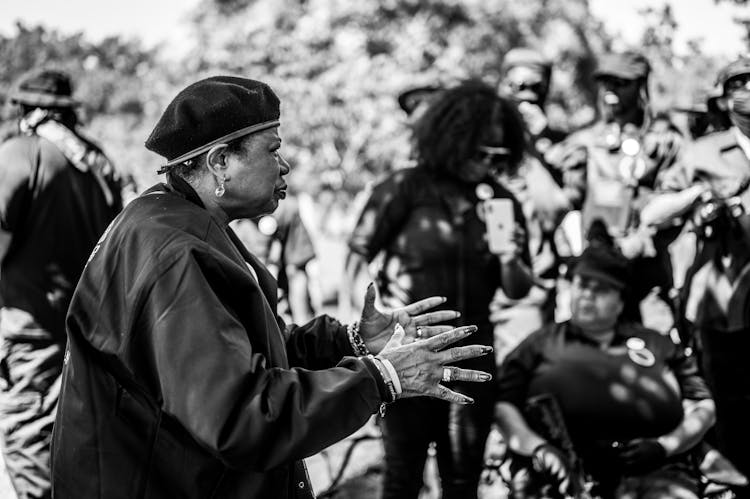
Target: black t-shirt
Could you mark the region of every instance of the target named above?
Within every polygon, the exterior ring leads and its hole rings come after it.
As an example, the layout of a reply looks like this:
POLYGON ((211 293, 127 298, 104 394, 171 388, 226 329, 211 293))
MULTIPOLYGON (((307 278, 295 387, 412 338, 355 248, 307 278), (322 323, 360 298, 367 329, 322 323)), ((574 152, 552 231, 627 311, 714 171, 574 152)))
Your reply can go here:
POLYGON ((122 207, 119 186, 113 178, 105 178, 115 199, 109 204, 98 181, 91 172, 84 172, 74 167, 54 144, 37 136, 20 136, 11 139, 0 146, 0 227, 11 234, 11 243, 0 270, 0 293, 4 306, 18 308, 28 312, 45 328, 61 341, 65 340, 65 317, 71 296, 90 253, 107 226, 122 207))
POLYGON ((594 442, 626 441, 635 438, 657 437, 674 429, 683 418, 682 399, 700 400, 712 397, 705 382, 698 373, 696 360, 668 337, 639 325, 629 324, 618 326, 613 344, 605 351, 568 323, 549 325, 529 336, 508 356, 500 370, 497 382, 499 400, 512 403, 524 413, 527 400, 535 395, 550 394, 557 400, 572 439, 576 445, 587 446, 594 442))

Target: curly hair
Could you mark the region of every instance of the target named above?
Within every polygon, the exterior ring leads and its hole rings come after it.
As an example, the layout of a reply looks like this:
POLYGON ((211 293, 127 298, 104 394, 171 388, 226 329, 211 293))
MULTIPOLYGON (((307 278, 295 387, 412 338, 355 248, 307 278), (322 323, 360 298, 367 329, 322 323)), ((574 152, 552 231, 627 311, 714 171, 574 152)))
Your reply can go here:
POLYGON ((465 163, 476 155, 478 145, 502 146, 510 149, 510 165, 513 169, 518 166, 524 154, 525 146, 524 122, 515 105, 509 98, 499 96, 493 88, 478 80, 469 80, 444 91, 432 101, 431 105, 414 125, 413 130, 416 156, 419 164, 430 170, 456 176, 465 163), (497 143, 498 132, 502 137, 502 143, 497 143))

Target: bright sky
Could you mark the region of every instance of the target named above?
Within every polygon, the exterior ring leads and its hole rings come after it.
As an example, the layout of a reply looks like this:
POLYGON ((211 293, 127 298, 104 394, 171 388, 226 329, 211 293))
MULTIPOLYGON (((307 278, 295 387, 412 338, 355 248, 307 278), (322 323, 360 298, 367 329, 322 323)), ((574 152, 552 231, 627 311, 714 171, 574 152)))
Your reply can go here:
MULTIPOLYGON (((82 31, 94 41, 113 34, 121 34, 132 37, 140 37, 147 46, 163 41, 176 44, 184 34, 186 15, 201 0, 121 0, 117 1, 95 0, 0 0, 0 33, 7 35, 14 33, 14 22, 19 19, 28 24, 41 24, 67 32, 82 31)), ((677 46, 684 46, 686 40, 693 38, 703 38, 706 52, 729 58, 736 56, 743 49, 741 28, 732 23, 732 18, 742 13, 750 17, 750 7, 736 7, 730 0, 717 4, 712 0, 672 0, 672 4, 679 26, 677 46)), ((642 21, 637 13, 638 9, 647 6, 659 7, 664 4, 664 0, 589 0, 594 14, 603 19, 610 29, 620 33, 629 43, 634 43, 641 32, 642 21)))
POLYGON ((47 27, 55 28, 65 33, 82 32, 93 40, 99 40, 108 36, 117 34, 141 38, 146 46, 151 46, 159 42, 179 39, 189 11, 198 4, 198 0, 0 0, 0 32, 7 36, 15 32, 15 21, 19 20, 28 25, 41 24, 47 27))
MULTIPOLYGON (((702 39, 705 52, 732 60, 746 49, 743 40, 743 29, 731 21, 735 17, 750 17, 750 8, 737 6, 731 1, 724 1, 718 4, 713 0, 674 0, 670 2, 678 25, 678 30, 675 41, 677 50, 682 50, 690 39, 702 39)), ((619 33, 628 43, 635 43, 642 32, 643 19, 637 12, 645 7, 662 8, 666 2, 662 0, 630 0, 626 1, 608 0, 589 0, 592 12, 596 16, 604 20, 605 24, 615 33, 619 33)))

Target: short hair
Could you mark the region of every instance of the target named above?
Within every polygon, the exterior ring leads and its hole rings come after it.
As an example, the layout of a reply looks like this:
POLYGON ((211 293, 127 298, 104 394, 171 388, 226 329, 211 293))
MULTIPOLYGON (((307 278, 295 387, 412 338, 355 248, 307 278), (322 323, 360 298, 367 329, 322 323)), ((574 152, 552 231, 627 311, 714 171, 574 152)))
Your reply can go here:
MULTIPOLYGON (((208 150, 195 157, 175 165, 168 169, 168 173, 179 176, 185 180, 195 180, 200 171, 200 166, 204 164, 207 158, 208 150)), ((239 138, 228 143, 227 148, 225 152, 229 154, 237 154, 243 151, 250 139, 255 134, 250 134, 239 138)))
POLYGON ((456 86, 446 90, 439 95, 415 124, 413 129, 417 159, 420 165, 430 170, 450 174, 456 176, 467 160, 475 156, 478 146, 495 130, 501 127, 503 135, 503 144, 486 144, 490 145, 501 145, 510 149, 510 163, 512 168, 518 166, 523 158, 525 147, 525 124, 515 104, 508 98, 499 96, 493 88, 478 80, 467 80, 456 86))

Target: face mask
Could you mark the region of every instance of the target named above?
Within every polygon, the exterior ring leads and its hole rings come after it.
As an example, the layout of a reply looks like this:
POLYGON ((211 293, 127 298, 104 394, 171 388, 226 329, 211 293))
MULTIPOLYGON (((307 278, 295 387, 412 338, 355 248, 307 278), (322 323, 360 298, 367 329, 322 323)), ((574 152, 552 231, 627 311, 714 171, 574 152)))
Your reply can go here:
POLYGON ((731 108, 729 114, 731 120, 740 130, 746 136, 750 137, 750 90, 739 90, 732 93, 731 108))

